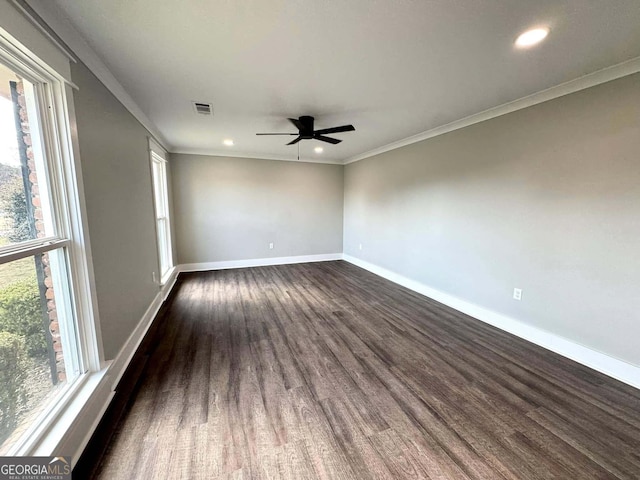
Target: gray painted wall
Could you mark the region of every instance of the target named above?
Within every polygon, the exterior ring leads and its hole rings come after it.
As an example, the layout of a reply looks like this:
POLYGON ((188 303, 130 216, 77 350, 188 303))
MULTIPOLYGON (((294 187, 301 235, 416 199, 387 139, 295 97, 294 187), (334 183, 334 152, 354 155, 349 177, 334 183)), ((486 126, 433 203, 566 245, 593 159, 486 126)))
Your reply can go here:
POLYGON ((345 253, 368 261, 442 291, 525 322, 636 365, 640 365, 640 137, 640 73, 346 166, 345 175, 345 253), (522 302, 512 300, 513 287, 523 288, 522 302))
POLYGON ((158 288, 152 281, 152 271, 158 272, 158 264, 147 131, 82 63, 72 63, 72 79, 79 87, 74 96, 89 229, 105 359, 113 359, 140 320, 158 292, 158 288))
POLYGON ((178 154, 171 154, 174 203, 174 223, 179 263, 192 263, 317 254, 341 253, 343 232, 343 167, 336 165, 178 154), (268 244, 274 242, 274 249, 270 250, 268 244))

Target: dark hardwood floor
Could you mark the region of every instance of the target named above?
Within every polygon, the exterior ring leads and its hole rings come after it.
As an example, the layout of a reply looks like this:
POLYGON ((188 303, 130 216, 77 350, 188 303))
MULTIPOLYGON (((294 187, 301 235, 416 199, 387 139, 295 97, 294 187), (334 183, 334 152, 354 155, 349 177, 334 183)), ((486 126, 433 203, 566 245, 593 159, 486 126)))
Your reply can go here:
POLYGON ((135 375, 113 435, 101 459, 96 448, 82 458, 89 475, 103 479, 371 479, 635 479, 640 478, 640 391, 632 388, 480 322, 344 262, 319 263, 229 270, 181 275, 174 293, 132 366, 135 375))

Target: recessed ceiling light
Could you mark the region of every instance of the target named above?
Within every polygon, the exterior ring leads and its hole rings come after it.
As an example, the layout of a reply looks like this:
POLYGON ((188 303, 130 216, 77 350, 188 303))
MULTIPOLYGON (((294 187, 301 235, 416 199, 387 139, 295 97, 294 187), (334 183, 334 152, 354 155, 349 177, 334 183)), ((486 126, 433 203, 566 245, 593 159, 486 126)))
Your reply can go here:
POLYGON ((318 146, 314 148, 314 151, 319 154, 323 152, 323 148, 318 146))
POLYGON ((526 31, 520 35, 518 37, 515 42, 516 47, 525 48, 530 47, 537 44, 546 38, 549 33, 549 27, 540 27, 526 31))
POLYGON ((234 141, 231 139, 226 139, 223 141, 224 145, 228 146, 232 146, 234 145, 234 141))

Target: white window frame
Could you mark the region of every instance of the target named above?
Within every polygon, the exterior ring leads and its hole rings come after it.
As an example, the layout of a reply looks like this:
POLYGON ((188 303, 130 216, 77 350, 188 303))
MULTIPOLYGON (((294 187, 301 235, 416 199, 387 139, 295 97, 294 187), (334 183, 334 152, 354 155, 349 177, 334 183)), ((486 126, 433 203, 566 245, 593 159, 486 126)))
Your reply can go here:
POLYGON ((102 346, 91 262, 87 227, 83 220, 86 216, 78 151, 73 104, 72 85, 62 76, 7 37, 0 35, 0 62, 34 84, 36 103, 28 106, 30 119, 40 130, 31 134, 35 149, 40 148, 47 172, 47 179, 40 182, 50 188, 49 194, 52 200, 52 222, 57 230, 55 235, 0 248, 0 263, 5 264, 14 260, 60 249, 65 253, 57 270, 66 273, 58 284, 62 286, 56 293, 58 297, 68 299, 69 311, 75 322, 72 329, 61 328, 62 342, 66 342, 65 358, 78 373, 74 381, 69 383, 54 401, 50 402, 6 454, 12 456, 32 455, 44 444, 50 445, 62 436, 60 420, 68 415, 69 409, 76 398, 86 396, 86 386, 95 383, 95 372, 105 373, 102 346), (68 341, 77 346, 76 351, 68 341))
POLYGON ((165 285, 170 277, 174 268, 172 240, 168 180, 168 162, 166 158, 166 152, 150 138, 149 140, 150 162, 153 196, 155 225, 159 272, 160 276, 160 285, 165 285), (166 267, 163 271, 163 265, 166 267), (160 227, 164 224, 164 228, 160 227))

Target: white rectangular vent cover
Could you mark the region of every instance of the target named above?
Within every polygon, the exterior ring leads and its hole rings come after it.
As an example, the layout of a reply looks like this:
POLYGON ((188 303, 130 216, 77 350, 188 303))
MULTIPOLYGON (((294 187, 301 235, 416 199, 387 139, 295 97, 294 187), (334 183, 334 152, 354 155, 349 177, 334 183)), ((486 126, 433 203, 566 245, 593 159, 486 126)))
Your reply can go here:
POLYGON ((194 108, 196 112, 197 113, 203 115, 212 115, 212 108, 211 104, 207 103, 197 102, 193 102, 194 108))

